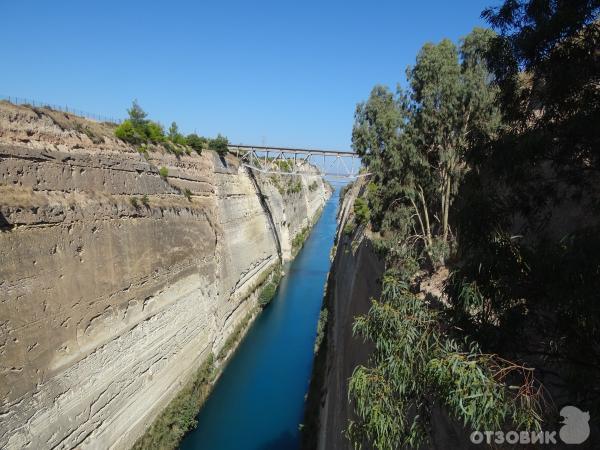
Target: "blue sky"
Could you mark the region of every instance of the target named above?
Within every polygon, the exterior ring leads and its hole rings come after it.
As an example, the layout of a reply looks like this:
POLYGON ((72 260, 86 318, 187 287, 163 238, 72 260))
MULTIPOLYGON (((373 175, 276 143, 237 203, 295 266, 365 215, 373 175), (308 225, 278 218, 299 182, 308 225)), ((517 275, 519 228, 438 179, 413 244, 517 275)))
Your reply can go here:
POLYGON ((438 41, 445 37, 457 40, 478 25, 484 25, 479 15, 485 7, 498 4, 498 0, 420 1, 276 1, 272 2, 256 1, 70 1, 1 1, 0 52, 2 59, 0 74, 0 94, 27 97, 110 116, 123 117, 133 98, 137 98, 150 117, 166 125, 175 119, 183 131, 212 136, 223 132, 233 143, 277 145, 346 150, 350 148, 352 123, 356 103, 365 99, 374 85, 380 83, 394 87, 403 80, 406 66, 412 64, 420 47, 427 41, 438 41))

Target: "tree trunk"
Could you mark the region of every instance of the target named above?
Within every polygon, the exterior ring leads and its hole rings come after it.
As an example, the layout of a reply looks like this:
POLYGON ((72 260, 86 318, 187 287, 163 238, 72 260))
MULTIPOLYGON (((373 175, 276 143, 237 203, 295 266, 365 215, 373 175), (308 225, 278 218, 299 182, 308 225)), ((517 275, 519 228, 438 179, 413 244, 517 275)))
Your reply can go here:
POLYGON ((444 206, 443 213, 442 225, 443 231, 443 238, 444 242, 447 242, 449 226, 448 223, 449 210, 451 189, 451 179, 448 175, 444 188, 444 192, 443 205, 444 206))
POLYGON ((424 212, 426 231, 427 240, 429 248, 432 244, 432 240, 430 224, 427 205, 425 200, 424 193, 423 189, 419 185, 419 193, 423 208, 424 212))
POLYGON ((426 247, 429 245, 427 236, 423 221, 418 207, 412 198, 410 198, 410 200, 416 213, 421 229, 421 230, 426 247))

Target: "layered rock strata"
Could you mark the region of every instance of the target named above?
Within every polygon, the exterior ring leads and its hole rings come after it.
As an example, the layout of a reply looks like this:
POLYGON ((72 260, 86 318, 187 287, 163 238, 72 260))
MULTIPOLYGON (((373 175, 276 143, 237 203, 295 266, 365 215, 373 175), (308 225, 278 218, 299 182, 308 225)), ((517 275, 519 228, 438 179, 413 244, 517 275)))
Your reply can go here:
POLYGON ((58 112, 0 103, 0 447, 12 449, 129 448, 209 354, 216 354, 237 325, 256 305, 258 284, 281 260, 290 259, 292 239, 312 222, 331 192, 319 175, 293 177, 300 189, 286 190, 283 176, 250 174, 233 155, 222 159, 213 152, 176 156, 157 146, 142 153, 114 138, 114 127, 58 112), (169 175, 159 174, 164 166, 169 175))

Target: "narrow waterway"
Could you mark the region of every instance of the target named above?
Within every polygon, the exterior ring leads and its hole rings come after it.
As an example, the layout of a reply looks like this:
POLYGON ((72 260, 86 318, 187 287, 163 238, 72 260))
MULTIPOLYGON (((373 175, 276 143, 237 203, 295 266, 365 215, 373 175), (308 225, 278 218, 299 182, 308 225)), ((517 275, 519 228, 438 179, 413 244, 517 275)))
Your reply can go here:
POLYGON ((273 450, 298 448, 300 441, 299 425, 303 420, 304 398, 308 387, 312 367, 314 342, 325 282, 330 265, 329 254, 334 240, 339 189, 336 189, 302 249, 288 269, 288 274, 282 280, 277 294, 270 305, 260 314, 233 356, 197 418, 198 427, 186 436, 180 448, 184 450, 200 449, 215 450, 273 450))

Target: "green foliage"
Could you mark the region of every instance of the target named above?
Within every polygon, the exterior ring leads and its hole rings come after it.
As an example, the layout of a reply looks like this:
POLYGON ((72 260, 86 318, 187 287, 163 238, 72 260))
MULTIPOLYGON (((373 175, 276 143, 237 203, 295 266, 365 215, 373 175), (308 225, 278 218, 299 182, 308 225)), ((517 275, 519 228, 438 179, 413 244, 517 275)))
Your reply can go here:
POLYGON ((137 134, 132 122, 129 120, 124 120, 115 130, 115 136, 120 139, 126 142, 133 143, 137 143, 141 137, 137 134))
POLYGON ((293 169, 291 164, 290 161, 283 159, 277 159, 274 163, 279 169, 281 171, 291 173, 293 169))
POLYGON ((314 353, 316 354, 321 346, 322 343, 325 336, 328 318, 328 312, 327 308, 323 308, 320 312, 319 318, 317 326, 317 333, 314 346, 314 353))
POLYGON ((271 302, 275 295, 279 284, 281 280, 281 265, 275 266, 270 275, 271 279, 262 289, 258 299, 258 303, 260 307, 264 308, 271 302))
POLYGON ((313 192, 318 189, 318 183, 315 181, 313 181, 308 187, 309 191, 313 192))
POLYGON ((170 141, 165 141, 163 145, 167 152, 175 155, 179 158, 184 152, 184 148, 178 145, 173 143, 170 141))
POLYGON ((177 145, 186 145, 187 142, 185 137, 180 133, 177 125, 176 122, 172 122, 171 126, 169 128, 168 135, 168 139, 173 143, 177 145))
POLYGON ((352 221, 348 221, 344 227, 343 231, 344 235, 350 236, 350 234, 351 236, 356 228, 356 227, 355 223, 352 221))
POLYGON ((539 429, 541 421, 537 392, 531 381, 530 370, 491 355, 483 354, 475 344, 460 344, 439 327, 440 320, 436 312, 410 291, 409 275, 390 271, 384 275, 381 301, 374 300, 368 314, 357 318, 354 327, 355 333, 374 343, 375 349, 368 366, 357 366, 350 380, 349 390, 358 418, 348 426, 348 436, 357 445, 366 440, 375 448, 394 449, 406 446, 416 447, 428 441, 427 427, 431 419, 431 406, 439 400, 450 414, 469 428, 480 430, 497 430, 509 425, 521 429, 539 429), (519 390, 511 390, 506 384, 507 379, 520 384, 519 390))
POLYGON ((199 154, 201 154, 203 149, 207 146, 208 140, 204 137, 199 136, 193 132, 186 137, 186 144, 199 154))
POLYGON ((169 173, 168 169, 164 166, 159 169, 159 175, 163 178, 167 178, 169 173))
POLYGON ((370 218, 370 211, 367 203, 365 199, 359 197, 355 199, 354 206, 353 211, 354 209, 355 218, 358 224, 365 224, 369 222, 370 218))
POLYGON ((250 310, 246 315, 236 326, 232 332, 228 337, 219 352, 217 356, 218 361, 224 360, 238 343, 241 339, 251 320, 256 312, 255 310, 250 310))
POLYGON ((138 145, 137 151, 146 159, 150 158, 149 157, 147 144, 143 144, 139 146, 138 145))
POLYGON ((147 431, 135 443, 132 450, 163 450, 176 449, 186 432, 196 427, 197 423, 195 418, 202 405, 207 397, 215 375, 214 359, 212 353, 197 371, 191 380, 168 405, 164 411, 158 416, 147 431))
POLYGON ((374 448, 416 447, 426 441, 432 405, 439 404, 469 429, 538 429, 542 420, 538 389, 532 369, 492 355, 498 354, 539 367, 541 376, 552 375, 548 386, 563 398, 576 398, 582 408, 598 411, 600 360, 600 307, 597 299, 600 288, 600 197, 598 193, 600 92, 597 88, 597 49, 600 45, 599 7, 596 2, 505 1, 499 8, 485 10, 484 15, 500 34, 477 28, 456 46, 449 41, 424 45, 414 66, 407 71, 409 88, 395 96, 384 87, 375 87, 368 101, 357 107, 352 143, 372 174, 366 197, 373 225, 383 232, 376 245, 391 270, 384 276, 382 297, 355 324, 355 331, 376 346, 368 365, 356 368, 349 385, 358 418, 347 432, 356 445, 365 443, 374 448), (453 273, 446 290, 448 307, 437 310, 415 295, 415 272, 454 262, 453 273))
POLYGON ((184 189, 183 193, 187 200, 191 202, 192 200, 191 195, 192 197, 192 192, 187 188, 185 189, 184 189))
POLYGON ((354 182, 349 182, 341 188, 339 196, 340 198, 340 205, 342 203, 345 196, 352 187, 354 184, 354 182))
POLYGON ((148 121, 145 126, 144 134, 150 142, 157 143, 161 143, 165 141, 164 129, 161 125, 155 122, 148 121))
POLYGON ((129 117, 129 119, 132 124, 134 128, 140 129, 144 127, 146 123, 147 114, 140 106, 136 99, 134 99, 131 108, 127 110, 129 117))
POLYGON ((301 249, 304 244, 305 241, 308 236, 310 231, 310 227, 308 226, 306 227, 305 227, 293 238, 292 243, 292 253, 295 254, 301 249))
POLYGON ((147 114, 140 107, 136 100, 134 100, 132 106, 128 111, 130 118, 122 122, 115 130, 115 136, 124 141, 133 144, 139 144, 147 142, 159 143, 164 141, 164 132, 161 125, 146 119, 147 114))
POLYGON ((130 197, 130 202, 133 207, 137 209, 139 205, 138 203, 138 199, 135 197, 130 197))
POLYGON ((271 282, 270 281, 263 289, 259 297, 259 306, 264 307, 268 305, 274 297, 277 289, 277 285, 271 282))
POLYGON ((228 146, 229 144, 228 139, 220 134, 215 138, 210 140, 208 144, 208 148, 217 152, 221 156, 225 156, 228 151, 228 146))
POLYGON ((495 133, 499 125, 500 114, 494 104, 495 88, 489 84, 490 77, 481 53, 488 47, 493 35, 490 31, 477 28, 462 41, 460 49, 447 39, 437 44, 426 44, 418 54, 415 66, 407 69, 408 89, 394 96, 386 87, 376 86, 372 91, 368 101, 357 106, 352 138, 354 147, 372 175, 367 194, 370 217, 375 230, 396 226, 408 229, 417 237, 426 251, 431 250, 437 236, 446 241, 451 240, 450 209, 462 180, 468 170, 465 157, 475 144, 495 133))
POLYGON ((142 203, 145 207, 149 207, 149 198, 147 194, 144 194, 141 201, 142 203))
POLYGON ((299 193, 302 191, 302 184, 300 180, 297 180, 287 185, 286 193, 289 195, 299 193))

